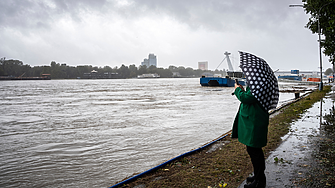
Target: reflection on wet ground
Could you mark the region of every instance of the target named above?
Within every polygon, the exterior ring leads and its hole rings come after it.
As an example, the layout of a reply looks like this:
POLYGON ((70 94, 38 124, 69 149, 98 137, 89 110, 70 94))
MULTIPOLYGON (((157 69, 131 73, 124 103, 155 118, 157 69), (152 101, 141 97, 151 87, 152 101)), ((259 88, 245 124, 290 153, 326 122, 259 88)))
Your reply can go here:
POLYGON ((311 159, 308 165, 308 169, 302 178, 296 178, 292 180, 301 187, 335 187, 335 136, 335 130, 334 123, 335 118, 334 111, 335 111, 334 104, 335 95, 333 93, 327 96, 328 100, 332 103, 332 107, 328 109, 323 109, 328 112, 324 115, 320 124, 319 134, 313 137, 312 136, 311 159))
MULTIPOLYGON (((279 147, 274 151, 270 155, 266 160, 267 188, 288 187, 329 187, 334 186, 334 160, 335 147, 334 122, 334 100, 335 98, 333 94, 328 94, 325 98, 315 104, 302 115, 300 119, 293 123, 288 134, 281 138, 283 141, 279 147)), ((245 183, 244 181, 240 187, 242 187, 245 183)))

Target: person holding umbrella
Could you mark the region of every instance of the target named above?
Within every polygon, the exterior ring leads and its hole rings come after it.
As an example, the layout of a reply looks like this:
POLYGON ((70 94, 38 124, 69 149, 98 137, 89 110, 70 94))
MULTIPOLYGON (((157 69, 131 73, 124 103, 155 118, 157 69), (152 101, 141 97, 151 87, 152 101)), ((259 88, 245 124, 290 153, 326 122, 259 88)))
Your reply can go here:
POLYGON ((266 62, 266 61, 251 54, 243 52, 240 52, 240 66, 246 78, 247 86, 245 90, 240 84, 235 84, 235 89, 234 94, 241 103, 233 124, 232 133, 232 138, 238 138, 238 141, 245 145, 253 166, 254 172, 254 176, 247 178, 247 184, 243 186, 246 188, 265 188, 266 184, 265 167, 265 159, 262 147, 266 146, 269 120, 269 115, 268 110, 276 108, 279 97, 278 83, 273 71, 266 62))

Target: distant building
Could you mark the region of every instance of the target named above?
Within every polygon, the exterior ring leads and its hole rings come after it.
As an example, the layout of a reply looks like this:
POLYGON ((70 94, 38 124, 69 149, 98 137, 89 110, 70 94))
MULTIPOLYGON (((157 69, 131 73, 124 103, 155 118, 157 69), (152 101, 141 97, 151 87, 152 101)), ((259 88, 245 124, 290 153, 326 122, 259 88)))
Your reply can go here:
POLYGON ((141 64, 142 66, 146 65, 145 66, 149 67, 149 60, 148 59, 144 59, 142 63, 141 64))
POLYGON ((148 67, 152 66, 152 65, 156 67, 157 67, 157 59, 155 55, 153 54, 149 54, 148 59, 144 59, 142 63, 141 64, 142 66, 145 65, 148 67))
POLYGON ((198 62, 198 69, 204 70, 208 70, 208 62, 207 61, 205 62, 198 62))
POLYGON ((87 79, 114 79, 119 78, 119 77, 118 73, 104 72, 106 73, 99 73, 98 71, 94 70, 92 70, 92 71, 88 73, 84 73, 82 77, 80 78, 87 79))

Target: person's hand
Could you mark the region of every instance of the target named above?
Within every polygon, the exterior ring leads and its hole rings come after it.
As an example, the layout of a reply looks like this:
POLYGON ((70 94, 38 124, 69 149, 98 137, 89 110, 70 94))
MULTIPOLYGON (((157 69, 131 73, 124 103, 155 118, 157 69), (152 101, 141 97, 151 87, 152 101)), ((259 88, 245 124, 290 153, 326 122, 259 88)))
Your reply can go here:
POLYGON ((235 82, 235 89, 238 87, 240 87, 242 91, 245 91, 242 85, 236 84, 235 82))

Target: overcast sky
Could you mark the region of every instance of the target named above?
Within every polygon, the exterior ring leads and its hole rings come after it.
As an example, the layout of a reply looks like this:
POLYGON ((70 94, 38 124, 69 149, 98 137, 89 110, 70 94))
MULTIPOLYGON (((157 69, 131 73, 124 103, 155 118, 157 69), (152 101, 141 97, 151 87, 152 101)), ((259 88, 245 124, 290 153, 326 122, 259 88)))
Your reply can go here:
MULTIPOLYGON (((149 53, 154 53, 157 57, 157 66, 166 68, 170 65, 189 67, 196 69, 199 61, 208 61, 210 70, 228 68, 226 61, 218 67, 224 57, 223 53, 227 51, 232 53, 231 58, 235 68, 239 66, 239 58, 238 51, 249 52, 266 60, 274 70, 289 70, 293 69, 306 70, 319 70, 318 37, 305 27, 309 17, 302 8, 289 8, 289 4, 302 4, 301 0, 198 0, 0 0, 0 57, 6 57, 6 59, 17 59, 32 66, 50 65, 50 62, 65 63, 70 66, 85 65, 119 67, 123 64, 127 66, 134 64, 138 66, 149 53)), ((328 57, 323 57, 323 65, 325 71, 329 66, 328 57)))

